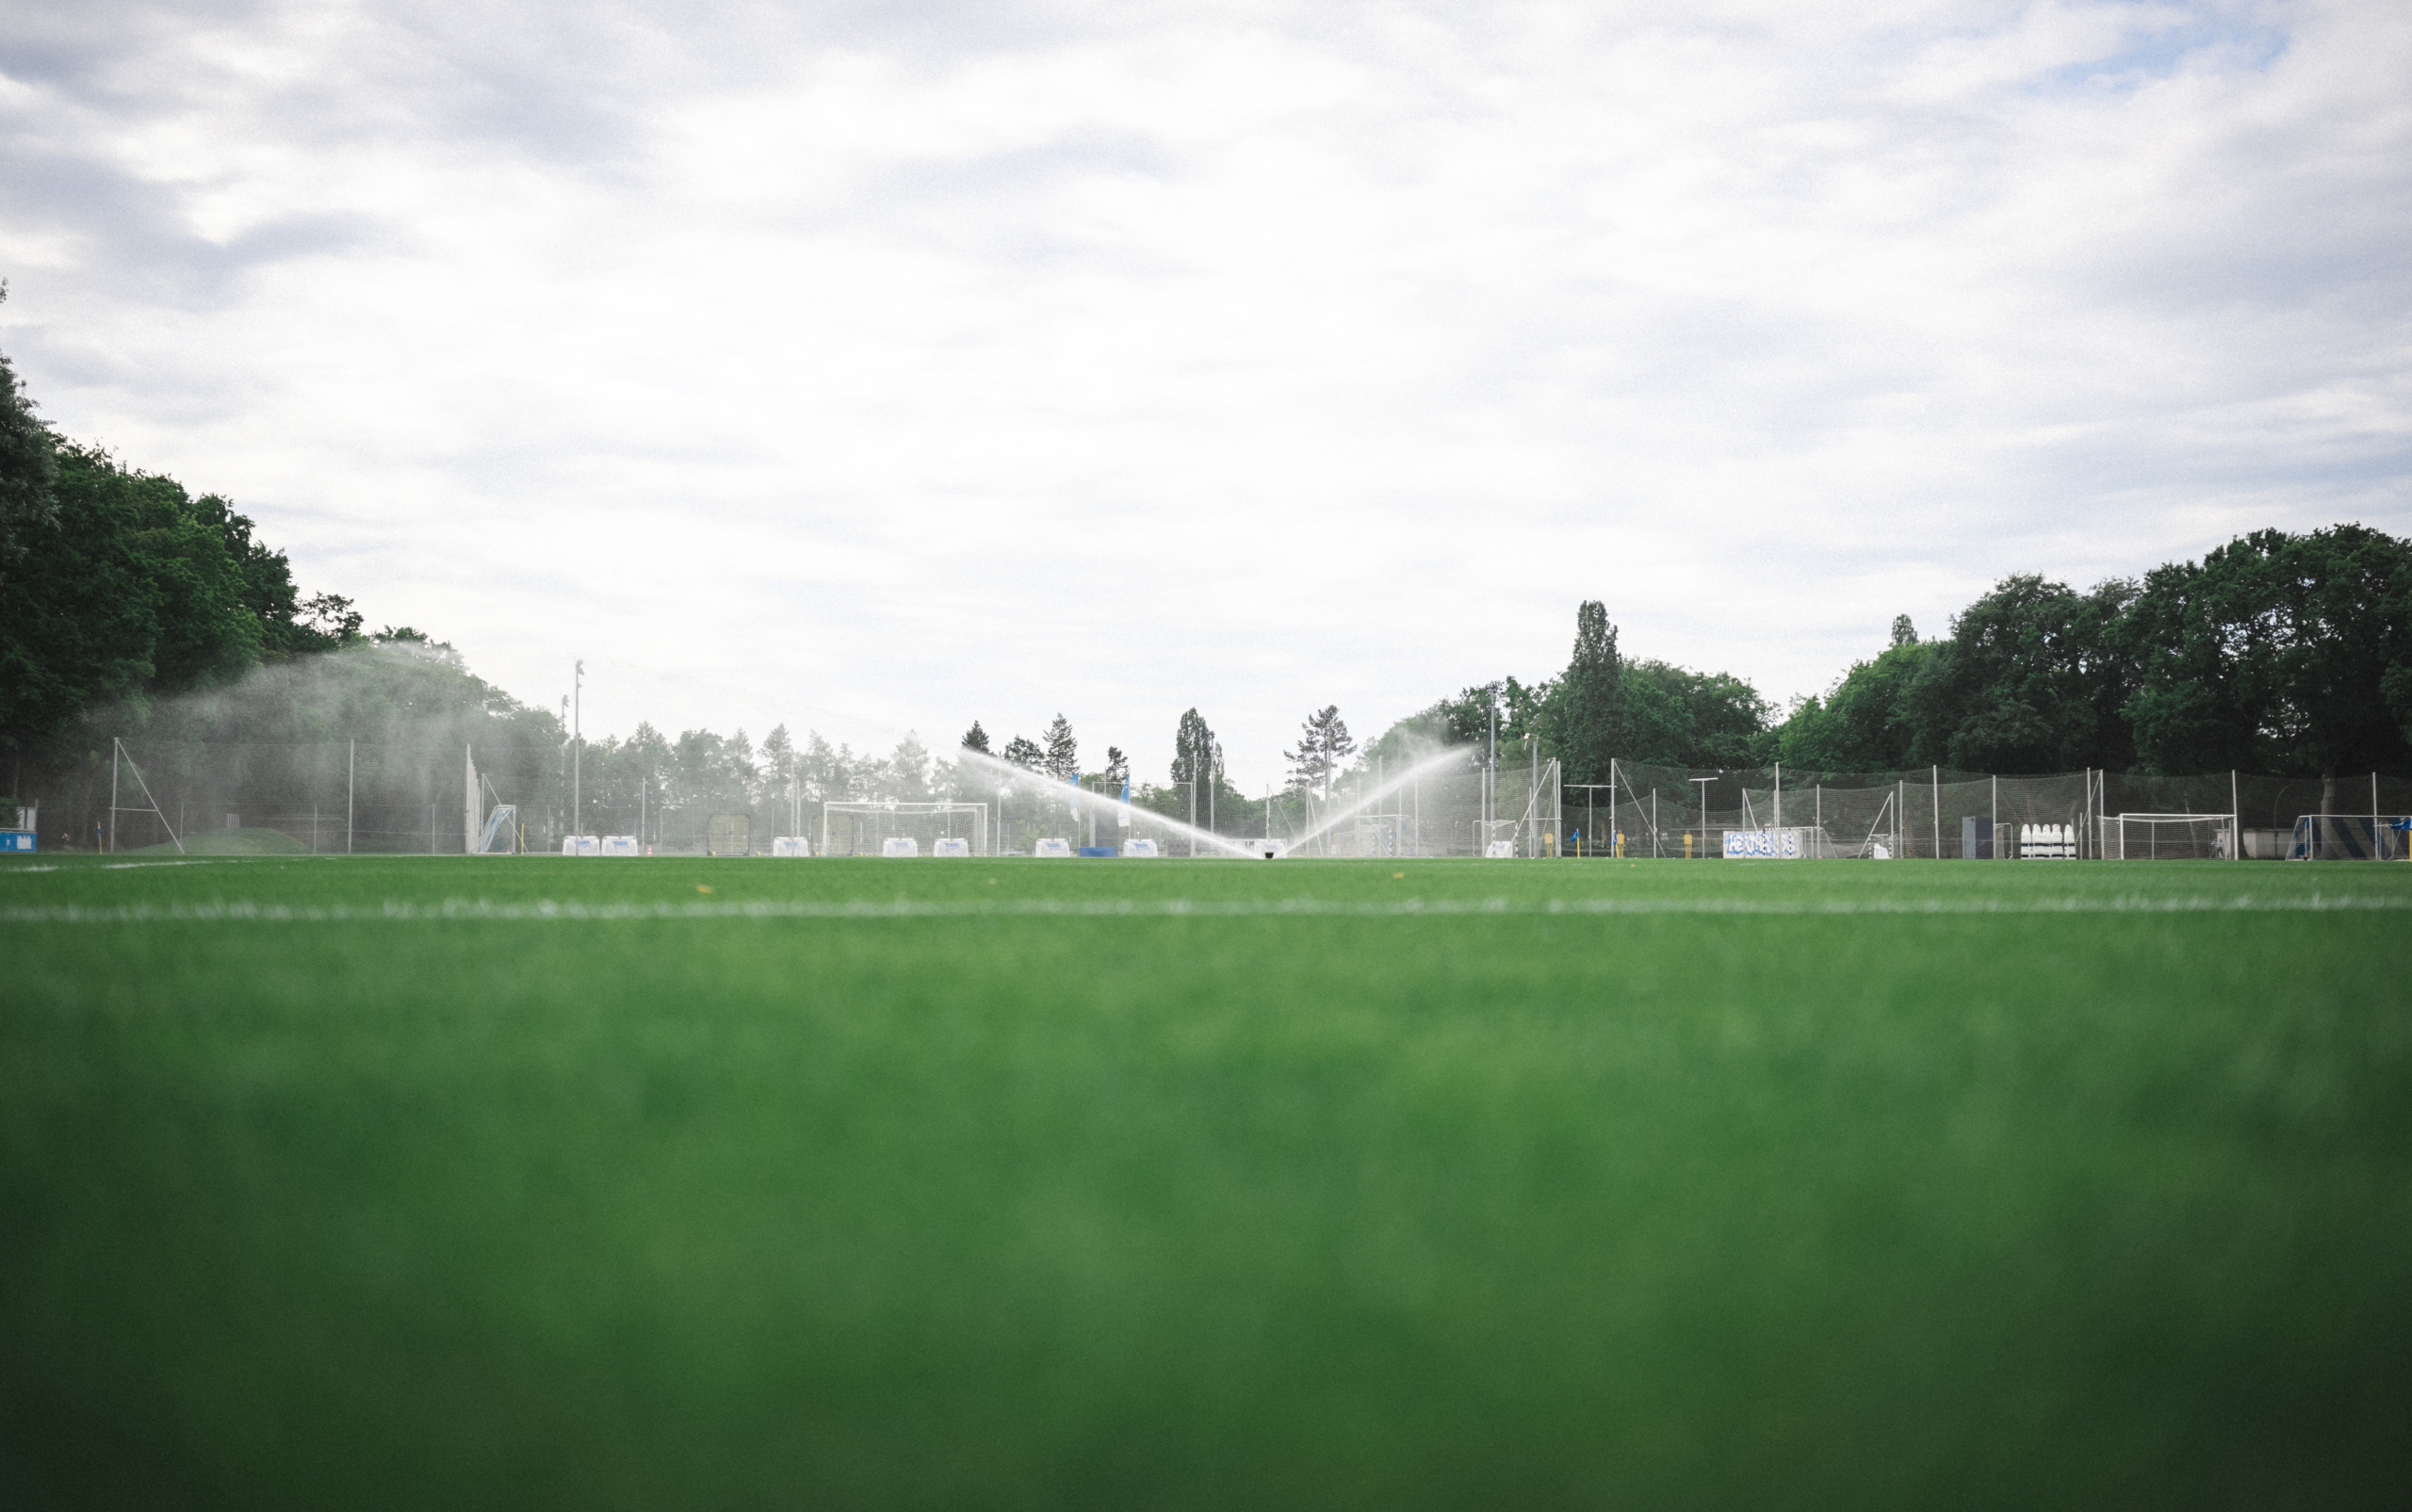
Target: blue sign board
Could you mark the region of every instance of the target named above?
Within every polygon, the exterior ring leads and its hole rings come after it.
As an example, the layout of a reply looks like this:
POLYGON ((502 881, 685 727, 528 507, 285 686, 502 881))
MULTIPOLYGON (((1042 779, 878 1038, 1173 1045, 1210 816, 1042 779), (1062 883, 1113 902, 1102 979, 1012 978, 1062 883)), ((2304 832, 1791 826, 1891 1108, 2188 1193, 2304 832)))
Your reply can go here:
POLYGON ((34 854, 37 849, 36 833, 29 830, 0 830, 0 854, 34 854))

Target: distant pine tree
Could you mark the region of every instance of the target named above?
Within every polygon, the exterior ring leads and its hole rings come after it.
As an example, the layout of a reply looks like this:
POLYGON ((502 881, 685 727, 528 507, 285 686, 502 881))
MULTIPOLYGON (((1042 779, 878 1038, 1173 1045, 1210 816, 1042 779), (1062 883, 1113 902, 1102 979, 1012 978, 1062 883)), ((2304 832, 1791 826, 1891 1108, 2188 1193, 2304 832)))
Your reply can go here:
POLYGON ((1079 773, 1076 739, 1067 719, 1060 711, 1043 733, 1044 749, 1043 769, 1050 775, 1067 782, 1073 780, 1079 773))

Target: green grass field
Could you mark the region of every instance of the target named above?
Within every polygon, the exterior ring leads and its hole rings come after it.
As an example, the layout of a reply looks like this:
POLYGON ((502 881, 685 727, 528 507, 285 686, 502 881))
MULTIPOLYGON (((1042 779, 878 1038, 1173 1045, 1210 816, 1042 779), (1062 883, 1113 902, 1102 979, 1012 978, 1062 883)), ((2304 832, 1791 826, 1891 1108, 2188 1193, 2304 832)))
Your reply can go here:
POLYGON ((1034 862, 275 858, 144 864, 45 858, 0 866, 0 1498, 8 1506, 490 1507, 2342 1506, 2401 1504, 2412 1464, 2412 867, 2262 864, 1034 862))

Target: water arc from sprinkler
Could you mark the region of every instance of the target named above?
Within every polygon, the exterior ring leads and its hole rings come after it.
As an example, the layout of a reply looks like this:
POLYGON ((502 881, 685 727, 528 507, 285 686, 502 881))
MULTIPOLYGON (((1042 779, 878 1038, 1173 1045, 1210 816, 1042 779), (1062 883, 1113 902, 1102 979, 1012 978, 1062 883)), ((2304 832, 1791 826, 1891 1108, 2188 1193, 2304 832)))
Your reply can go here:
POLYGON ((1413 765, 1370 790, 1362 793, 1346 806, 1326 815, 1323 820, 1288 842, 1294 852, 1362 813, 1372 805, 1453 763, 1462 763, 1468 759, 1471 747, 1448 747, 1413 765))
MULTIPOLYGON (((1099 804, 1128 816, 1133 827, 1144 825, 1190 839, 1194 848, 1202 843, 1232 857, 1253 857, 1256 853, 1238 842, 1109 795, 1083 789, 1078 792, 1079 802, 1099 804)), ((992 755, 965 747, 951 754, 951 759, 973 762, 1007 782, 1030 784, 1041 797, 1062 797, 1065 785, 1058 779, 1027 769, 992 755)), ((1002 816, 1000 812, 999 840, 1002 841, 1002 816)))

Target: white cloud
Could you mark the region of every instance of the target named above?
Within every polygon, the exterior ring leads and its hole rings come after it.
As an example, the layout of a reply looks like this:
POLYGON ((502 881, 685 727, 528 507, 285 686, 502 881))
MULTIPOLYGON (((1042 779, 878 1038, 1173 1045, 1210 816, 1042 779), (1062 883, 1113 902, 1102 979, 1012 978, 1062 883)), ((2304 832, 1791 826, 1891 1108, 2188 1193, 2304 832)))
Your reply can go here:
POLYGON ((1775 696, 1817 689, 1908 610, 1929 630, 2002 573, 2129 574, 2259 525, 2412 524, 2405 472, 2412 21, 2393 6, 1934 4, 1891 7, 1100 7, 635 10, 292 7, 50 18, 0 57, 0 266, 16 288, 0 336, 63 428, 241 500, 316 586, 456 640, 488 676, 540 703, 587 657, 594 726, 815 723, 834 734, 1035 730, 1055 711, 1160 770, 1181 708, 1203 707, 1253 783, 1308 709, 1336 700, 1362 731, 1483 676, 1555 670, 1579 597, 1605 597, 1631 651, 1744 674, 1775 696))

